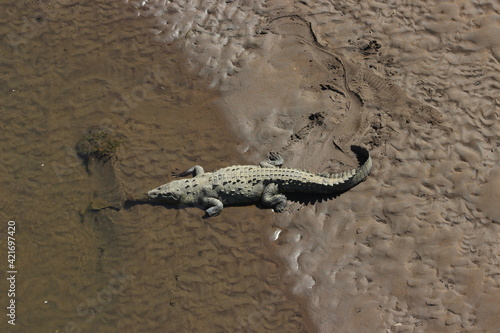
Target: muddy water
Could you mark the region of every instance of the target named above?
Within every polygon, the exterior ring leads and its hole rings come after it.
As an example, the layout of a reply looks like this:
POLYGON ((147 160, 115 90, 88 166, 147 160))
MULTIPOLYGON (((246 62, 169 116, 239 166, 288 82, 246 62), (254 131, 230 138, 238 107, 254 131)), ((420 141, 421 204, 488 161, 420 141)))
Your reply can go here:
MULTIPOLYGON (((83 5, 74 1, 28 1, 19 3, 2 2, 1 9, 1 132, 2 158, 0 172, 0 182, 3 193, 0 203, 1 235, 5 237, 6 221, 16 221, 16 326, 6 324, 5 314, 7 282, 3 277, 0 283, 2 311, 0 330, 12 332, 224 332, 236 331, 257 332, 281 331, 299 332, 304 330, 298 305, 285 297, 278 286, 279 270, 264 252, 262 229, 268 212, 253 207, 227 208, 221 217, 204 220, 202 210, 194 209, 179 210, 156 206, 135 206, 127 210, 91 212, 85 210, 91 202, 102 199, 117 206, 127 194, 140 192, 171 180, 170 172, 200 163, 208 170, 243 162, 243 156, 236 151, 239 143, 227 130, 212 102, 218 95, 205 89, 208 84, 182 70, 186 66, 184 54, 176 47, 151 41, 148 22, 135 19, 133 11, 117 2, 92 1, 83 5), (75 144, 89 128, 105 129, 124 139, 116 160, 92 166, 90 175, 76 155, 75 144)), ((8 258, 2 245, 2 270, 8 258)))

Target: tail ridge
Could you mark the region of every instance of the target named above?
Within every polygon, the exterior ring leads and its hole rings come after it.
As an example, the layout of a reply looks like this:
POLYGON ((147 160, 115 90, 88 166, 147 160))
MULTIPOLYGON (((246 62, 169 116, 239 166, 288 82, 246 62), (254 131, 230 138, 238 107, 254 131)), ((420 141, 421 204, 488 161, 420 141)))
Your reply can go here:
POLYGON ((319 176, 331 179, 336 179, 339 185, 340 185, 346 189, 353 187, 363 181, 367 177, 371 170, 372 166, 372 161, 369 152, 366 148, 359 146, 352 145, 351 149, 356 155, 359 165, 358 169, 353 169, 337 173, 328 173, 318 174, 319 176))

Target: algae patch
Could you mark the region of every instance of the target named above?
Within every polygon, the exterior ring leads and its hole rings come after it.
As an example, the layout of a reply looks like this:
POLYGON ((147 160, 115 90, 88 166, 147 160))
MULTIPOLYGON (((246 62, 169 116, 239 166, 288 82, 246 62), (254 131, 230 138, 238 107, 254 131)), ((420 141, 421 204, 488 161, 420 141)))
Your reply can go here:
POLYGON ((108 132, 102 131, 91 131, 86 136, 79 140, 76 146, 77 153, 83 160, 85 165, 88 166, 89 161, 93 159, 105 162, 112 158, 116 157, 116 151, 121 144, 122 140, 108 132))

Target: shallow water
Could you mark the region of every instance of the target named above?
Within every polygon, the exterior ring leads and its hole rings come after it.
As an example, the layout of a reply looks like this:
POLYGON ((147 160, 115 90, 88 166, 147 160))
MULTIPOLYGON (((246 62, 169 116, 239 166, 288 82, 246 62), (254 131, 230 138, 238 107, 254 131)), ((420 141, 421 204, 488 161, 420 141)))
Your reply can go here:
MULTIPOLYGON (((304 330, 298 305, 286 299, 278 286, 279 275, 276 264, 266 258, 261 230, 266 212, 252 207, 228 208, 223 216, 207 220, 200 219, 204 212, 196 208, 181 210, 152 206, 135 206, 127 210, 85 211, 91 201, 104 200, 118 206, 127 195, 144 191, 170 180, 170 172, 200 164, 208 170, 243 162, 235 148, 239 142, 228 132, 213 103, 216 93, 205 89, 206 83, 183 71, 184 57, 176 47, 151 42, 147 22, 135 19, 132 11, 122 4, 96 1, 83 4, 72 1, 29 1, 15 4, 1 3, 1 48, 1 153, 0 184, 4 192, 0 204, 3 238, 7 220, 16 220, 16 326, 8 325, 3 314, 0 329, 15 332, 49 331, 54 332, 202 332, 241 331, 255 332, 304 330), (124 139, 116 160, 91 166, 89 175, 76 153, 75 144, 90 128, 104 129, 124 139)), ((7 284, 3 278, 0 283, 4 310, 7 284)), ((6 259, 5 248, 1 247, 2 268, 6 259)))

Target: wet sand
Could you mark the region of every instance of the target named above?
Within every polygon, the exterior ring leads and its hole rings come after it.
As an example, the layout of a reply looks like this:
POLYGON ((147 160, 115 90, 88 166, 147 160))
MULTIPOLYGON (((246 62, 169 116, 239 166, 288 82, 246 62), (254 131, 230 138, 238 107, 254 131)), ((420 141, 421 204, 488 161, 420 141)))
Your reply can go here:
POLYGON ((500 195, 498 84, 500 49, 497 41, 500 7, 478 1, 410 3, 303 1, 162 2, 158 1, 72 6, 67 2, 34 2, 6 7, 7 18, 0 33, 18 32, 2 50, 2 74, 4 102, 2 111, 3 139, 1 186, 13 195, 2 199, 2 220, 15 219, 19 226, 19 323, 21 331, 37 327, 63 331, 81 331, 218 332, 496 332, 500 326, 499 210, 495 202, 500 195), (158 206, 135 206, 129 210, 83 213, 90 201, 101 197, 119 203, 126 194, 148 189, 171 179, 169 172, 199 164, 209 171, 232 164, 260 162, 270 150, 283 154, 286 166, 329 172, 354 167, 357 161, 347 148, 353 143, 368 147, 375 165, 367 181, 335 199, 312 203, 290 202, 285 213, 279 215, 253 206, 225 208, 219 217, 203 220, 201 209, 175 209, 158 206), (117 161, 88 175, 74 153, 74 145, 87 127, 102 126, 126 138, 117 161), (23 17, 41 26, 23 30, 23 17))

